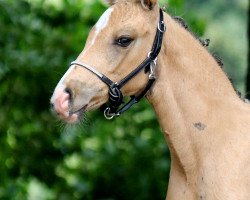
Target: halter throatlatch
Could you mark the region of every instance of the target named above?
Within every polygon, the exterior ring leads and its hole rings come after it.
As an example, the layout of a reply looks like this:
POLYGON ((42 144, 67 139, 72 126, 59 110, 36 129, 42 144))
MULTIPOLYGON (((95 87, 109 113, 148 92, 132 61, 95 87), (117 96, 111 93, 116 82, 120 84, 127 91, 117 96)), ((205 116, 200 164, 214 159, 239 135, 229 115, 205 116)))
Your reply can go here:
POLYGON ((163 11, 160 8, 159 21, 157 28, 156 34, 152 48, 147 57, 139 66, 118 82, 114 82, 103 74, 99 72, 93 67, 86 64, 75 61, 70 64, 73 65, 77 65, 83 67, 93 73, 109 87, 109 101, 108 105, 104 111, 104 115, 106 119, 111 119, 116 116, 119 116, 135 104, 139 102, 146 94, 149 90, 155 81, 156 77, 155 76, 155 69, 157 62, 157 57, 161 49, 163 37, 164 32, 166 31, 166 27, 164 21, 163 11), (149 72, 148 82, 144 89, 139 95, 135 96, 131 96, 129 101, 125 104, 123 95, 120 89, 129 81, 139 73, 143 68, 147 74, 149 72))

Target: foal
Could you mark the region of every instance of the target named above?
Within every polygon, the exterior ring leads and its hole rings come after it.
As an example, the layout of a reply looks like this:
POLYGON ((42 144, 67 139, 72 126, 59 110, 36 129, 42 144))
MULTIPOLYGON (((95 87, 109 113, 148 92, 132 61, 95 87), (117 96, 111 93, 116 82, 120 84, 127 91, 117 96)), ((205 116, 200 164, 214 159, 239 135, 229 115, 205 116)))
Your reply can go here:
POLYGON ((109 0, 110 7, 101 17, 90 33, 83 51, 62 78, 58 84, 51 99, 55 112, 68 123, 78 122, 82 112, 93 110, 99 107, 108 101, 118 104, 107 108, 105 117, 113 117, 122 113, 120 106, 122 102, 112 101, 113 97, 121 100, 123 96, 136 95, 135 102, 142 95, 147 92, 146 96, 156 113, 170 150, 172 160, 169 184, 167 196, 167 200, 218 200, 250 200, 250 106, 242 101, 237 95, 227 77, 220 68, 215 60, 195 38, 168 15, 164 12, 164 23, 161 19, 161 13, 156 0, 109 0), (124 84, 121 84, 124 77, 126 77, 150 58, 149 62, 124 84), (158 54, 153 47, 160 43, 158 54), (150 80, 155 80, 154 84, 149 84, 150 80))

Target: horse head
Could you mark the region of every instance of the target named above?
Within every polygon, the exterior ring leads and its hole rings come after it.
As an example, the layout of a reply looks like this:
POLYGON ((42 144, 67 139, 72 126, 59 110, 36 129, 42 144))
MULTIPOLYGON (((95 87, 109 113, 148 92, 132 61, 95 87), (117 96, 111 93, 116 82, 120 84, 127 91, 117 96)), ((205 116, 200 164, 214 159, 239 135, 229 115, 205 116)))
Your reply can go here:
POLYGON ((81 113, 95 109, 106 103, 110 99, 110 95, 119 96, 118 104, 122 103, 122 96, 138 95, 144 89, 148 82, 148 75, 145 74, 145 71, 150 71, 147 66, 157 59, 155 58, 150 58, 150 54, 153 43, 157 43, 155 36, 157 33, 157 27, 159 16, 159 9, 156 0, 118 0, 116 1, 106 1, 110 6, 103 14, 90 32, 83 50, 74 62, 72 62, 68 70, 61 79, 56 87, 53 95, 51 101, 53 108, 60 118, 69 123, 74 123, 79 120, 81 113), (147 65, 144 70, 139 70, 135 76, 129 78, 126 83, 121 83, 123 78, 128 76, 138 66, 146 59, 144 58, 149 58, 147 65), (119 86, 115 85, 120 82, 119 86))

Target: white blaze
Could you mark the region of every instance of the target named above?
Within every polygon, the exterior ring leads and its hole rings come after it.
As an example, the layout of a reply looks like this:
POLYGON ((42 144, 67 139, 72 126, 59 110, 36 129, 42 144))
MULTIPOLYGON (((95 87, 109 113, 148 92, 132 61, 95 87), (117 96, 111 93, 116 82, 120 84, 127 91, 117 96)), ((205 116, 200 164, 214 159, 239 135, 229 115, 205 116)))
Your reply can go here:
POLYGON ((110 8, 106 10, 103 14, 98 21, 95 26, 95 34, 92 41, 91 42, 91 47, 95 42, 96 38, 101 31, 108 25, 109 19, 110 18, 112 11, 113 13, 113 8, 110 8))
MULTIPOLYGON (((108 25, 109 19, 113 10, 113 8, 108 8, 103 14, 98 21, 95 26, 95 31, 94 36, 91 42, 91 45, 87 48, 89 48, 94 44, 97 37, 100 32, 108 25)), ((67 71, 61 79, 55 89, 55 91, 51 99, 52 103, 58 95, 65 90, 65 86, 64 81, 67 76, 74 70, 75 66, 76 65, 72 65, 67 71)), ((85 51, 86 53, 86 50, 85 51)))

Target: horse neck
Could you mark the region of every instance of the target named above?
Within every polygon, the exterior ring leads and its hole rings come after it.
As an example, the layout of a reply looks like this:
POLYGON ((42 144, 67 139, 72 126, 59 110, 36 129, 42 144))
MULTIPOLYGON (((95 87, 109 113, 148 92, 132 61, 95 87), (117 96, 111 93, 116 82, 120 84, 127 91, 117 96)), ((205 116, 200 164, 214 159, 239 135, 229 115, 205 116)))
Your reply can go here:
POLYGON ((197 170, 201 158, 198 153, 202 152, 200 148, 202 135, 208 134, 212 137, 217 137, 211 131, 215 124, 216 120, 219 121, 219 116, 223 116, 222 113, 226 109, 229 104, 239 103, 240 101, 227 77, 221 69, 215 60, 203 46, 188 32, 178 24, 169 16, 165 13, 165 22, 167 26, 167 31, 165 32, 162 50, 158 59, 157 74, 158 78, 151 93, 148 95, 148 99, 154 108, 170 148, 172 160, 172 166, 178 167, 186 177, 197 170), (214 118, 218 115, 218 119, 214 118))

